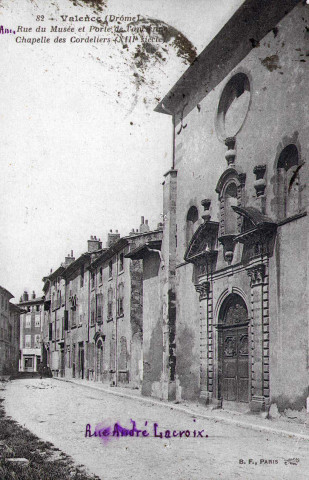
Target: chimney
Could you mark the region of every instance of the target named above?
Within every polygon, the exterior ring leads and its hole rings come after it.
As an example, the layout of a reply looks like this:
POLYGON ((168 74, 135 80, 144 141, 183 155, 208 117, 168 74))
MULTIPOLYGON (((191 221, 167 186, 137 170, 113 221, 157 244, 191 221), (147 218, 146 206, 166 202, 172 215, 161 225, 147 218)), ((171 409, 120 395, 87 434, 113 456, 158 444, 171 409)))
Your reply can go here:
POLYGON ((23 294, 23 301, 28 301, 29 299, 28 292, 25 290, 23 294))
POLYGON ((109 233, 108 232, 107 245, 106 243, 107 248, 109 248, 114 244, 120 239, 120 232, 119 234, 117 229, 115 233, 113 233, 111 229, 109 233))
POLYGON ((32 299, 35 299, 36 297, 35 291, 33 291, 32 294, 32 299))
POLYGON ((96 236, 91 235, 89 240, 87 241, 88 247, 88 252, 91 253, 98 250, 102 249, 102 243, 99 238, 97 240, 96 236))
POLYGON ((75 261, 75 257, 73 255, 73 250, 71 250, 71 256, 68 252, 68 254, 65 258, 65 266, 67 266, 74 262, 75 261))
POLYGON ((144 216, 141 217, 140 233, 145 233, 149 231, 149 228, 148 221, 147 219, 144 223, 144 216))

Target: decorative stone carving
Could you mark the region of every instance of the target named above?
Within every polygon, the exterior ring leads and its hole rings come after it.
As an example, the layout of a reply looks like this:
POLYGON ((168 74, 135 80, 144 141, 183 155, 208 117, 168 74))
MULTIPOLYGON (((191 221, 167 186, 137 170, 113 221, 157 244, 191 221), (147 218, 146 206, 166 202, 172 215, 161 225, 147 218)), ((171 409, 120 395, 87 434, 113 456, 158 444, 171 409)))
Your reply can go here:
POLYGON ((199 284, 196 284, 195 287, 196 291, 200 294, 199 296, 199 300, 203 300, 208 298, 209 293, 210 289, 210 282, 206 281, 199 284))
POLYGON ((223 246, 224 257, 228 264, 231 264, 233 258, 234 248, 234 238, 237 236, 233 234, 225 234, 227 235, 222 235, 219 239, 220 242, 223 246))
POLYGON ((235 357, 236 355, 236 337, 232 336, 230 336, 225 338, 224 347, 224 356, 227 357, 235 357))
POLYGON ((265 194, 266 182, 264 178, 264 177, 266 170, 266 165, 259 165, 254 168, 253 173, 255 174, 256 178, 256 179, 253 184, 256 191, 256 196, 259 197, 265 194))
POLYGON ((239 173, 238 177, 241 187, 244 187, 245 186, 246 178, 246 173, 239 173))
POLYGON ((247 356, 248 354, 248 335, 242 335, 239 341, 239 354, 247 356))
POLYGON ((242 324, 248 322, 248 315, 247 310, 244 305, 243 305, 239 303, 235 303, 237 304, 232 304, 228 309, 224 318, 224 325, 233 325, 242 324))
POLYGON ((227 161, 228 167, 233 166, 234 166, 235 162, 236 152, 235 147, 235 143, 236 141, 234 137, 227 137, 225 141, 225 145, 226 145, 228 149, 225 155, 225 157, 227 161))
POLYGON ((209 209, 210 211, 211 200, 209 199, 205 199, 201 201, 201 205, 204 207, 204 211, 202 215, 204 222, 206 222, 210 221, 211 217, 210 213, 209 209))
POLYGON ((251 280, 251 287, 263 284, 265 276, 266 271, 266 267, 265 264, 259 264, 254 266, 247 269, 247 272, 251 280))
POLYGON ((194 234, 188 246, 184 256, 185 262, 192 263, 197 267, 199 275, 208 274, 214 271, 218 253, 216 248, 219 225, 218 222, 213 222, 208 220, 201 224, 194 234))

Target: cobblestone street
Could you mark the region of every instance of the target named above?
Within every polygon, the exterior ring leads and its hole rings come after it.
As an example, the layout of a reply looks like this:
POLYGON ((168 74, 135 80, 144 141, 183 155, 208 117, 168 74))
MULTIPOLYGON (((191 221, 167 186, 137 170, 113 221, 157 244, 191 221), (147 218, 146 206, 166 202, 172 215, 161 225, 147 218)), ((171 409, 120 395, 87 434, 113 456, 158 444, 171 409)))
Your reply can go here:
POLYGON ((183 412, 141 400, 124 398, 91 388, 51 379, 31 379, 9 382, 5 392, 5 408, 7 413, 42 439, 51 442, 74 459, 76 463, 85 465, 90 473, 95 473, 102 479, 107 480, 123 478, 138 479, 150 478, 157 479, 165 478, 186 480, 201 479, 302 479, 308 478, 308 445, 307 441, 260 432, 225 424, 219 421, 196 418, 183 412), (98 437, 85 437, 86 425, 90 424, 93 433, 97 425, 101 430, 117 423, 126 428, 132 428, 131 418, 136 422, 136 428, 148 432, 149 436, 120 437, 108 436, 103 439, 98 437), (190 430, 190 437, 158 438, 154 436, 154 423, 158 423, 157 432, 190 430), (299 459, 297 465, 285 464, 288 459, 299 459))

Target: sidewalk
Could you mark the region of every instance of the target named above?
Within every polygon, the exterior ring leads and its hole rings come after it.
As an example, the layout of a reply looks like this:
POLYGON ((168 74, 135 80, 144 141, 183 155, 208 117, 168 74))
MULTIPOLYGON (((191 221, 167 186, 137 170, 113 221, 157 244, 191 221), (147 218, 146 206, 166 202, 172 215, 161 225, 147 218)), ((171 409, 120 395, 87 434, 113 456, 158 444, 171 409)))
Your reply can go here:
POLYGON ((140 391, 122 387, 114 387, 86 380, 53 377, 54 380, 71 383, 81 387, 97 390, 105 393, 135 400, 179 411, 191 416, 207 419, 216 422, 220 422, 232 425, 273 434, 291 437, 301 440, 309 440, 309 414, 306 414, 305 421, 301 423, 300 418, 292 419, 288 419, 285 415, 275 419, 267 419, 261 414, 244 413, 222 409, 213 409, 209 406, 193 403, 185 402, 178 404, 159 400, 155 398, 141 396, 140 391))

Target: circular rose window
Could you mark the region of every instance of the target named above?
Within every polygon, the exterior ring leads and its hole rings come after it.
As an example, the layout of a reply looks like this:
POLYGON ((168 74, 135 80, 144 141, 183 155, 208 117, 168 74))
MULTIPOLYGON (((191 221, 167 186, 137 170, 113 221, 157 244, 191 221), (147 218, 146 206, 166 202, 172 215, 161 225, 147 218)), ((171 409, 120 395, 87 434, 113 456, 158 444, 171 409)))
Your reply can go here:
POLYGON ((221 96, 218 107, 217 120, 217 130, 219 137, 223 140, 229 137, 233 137, 238 133, 244 122, 248 111, 250 100, 250 85, 248 77, 243 73, 238 73, 229 80, 224 89, 221 96))

